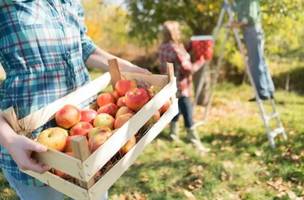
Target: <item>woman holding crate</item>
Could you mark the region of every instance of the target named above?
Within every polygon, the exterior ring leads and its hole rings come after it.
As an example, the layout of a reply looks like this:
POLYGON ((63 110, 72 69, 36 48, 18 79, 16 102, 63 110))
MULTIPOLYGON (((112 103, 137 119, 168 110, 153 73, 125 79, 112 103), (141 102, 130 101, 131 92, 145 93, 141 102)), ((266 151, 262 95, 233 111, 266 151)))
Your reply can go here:
MULTIPOLYGON (((174 21, 166 21, 163 26, 163 42, 159 48, 160 70, 163 73, 165 73, 166 67, 166 63, 169 62, 174 64, 175 74, 177 78, 178 90, 178 100, 179 108, 180 112, 183 116, 187 133, 187 139, 193 143, 197 149, 201 152, 208 152, 208 149, 201 144, 199 136, 193 128, 192 105, 190 97, 192 89, 192 74, 197 71, 202 67, 205 62, 205 60, 203 56, 198 60, 194 63, 191 62, 191 59, 182 42, 181 41, 181 37, 180 26, 178 22, 174 21)), ((178 127, 177 122, 179 118, 179 113, 172 121, 170 125, 170 137, 174 140, 179 140, 178 131, 178 127)))
MULTIPOLYGON (((83 11, 79 1, 66 0, 62 1, 57 0, 39 1, 17 1, 1 0, 0 5, 0 62, 6 72, 7 77, 5 81, 0 84, 0 111, 11 107, 15 109, 18 119, 22 118, 37 110, 66 95, 89 81, 89 75, 86 67, 95 67, 107 71, 107 60, 115 57, 95 46, 86 34, 86 30, 83 21, 83 11)), ((31 152, 45 152, 47 148, 23 136, 17 135, 0 114, 0 166, 11 187, 15 190, 21 200, 63 200, 63 195, 20 171, 19 168, 42 173, 50 169, 49 167, 37 162, 31 158, 31 152)), ((131 71, 145 73, 149 72, 121 59, 118 59, 123 71, 131 71)), ((32 133, 32 137, 50 125, 46 125, 32 133)), ((102 198, 107 200, 107 194, 102 198)))

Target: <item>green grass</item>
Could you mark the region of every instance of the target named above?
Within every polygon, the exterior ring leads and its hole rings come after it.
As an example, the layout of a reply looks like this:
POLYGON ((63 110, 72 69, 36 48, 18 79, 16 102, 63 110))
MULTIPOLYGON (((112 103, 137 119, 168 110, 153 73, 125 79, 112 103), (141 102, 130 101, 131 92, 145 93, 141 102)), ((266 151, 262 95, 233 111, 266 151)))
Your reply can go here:
MULTIPOLYGON (((274 150, 269 147, 260 118, 257 112, 256 103, 248 103, 247 99, 252 96, 250 86, 236 86, 228 84, 223 84, 218 86, 215 98, 214 105, 208 124, 199 128, 199 133, 204 144, 211 148, 211 152, 205 156, 199 156, 192 146, 186 143, 180 144, 174 144, 168 140, 168 130, 164 131, 145 151, 138 160, 114 186, 111 190, 111 195, 123 194, 129 196, 136 192, 145 196, 149 199, 188 199, 185 190, 190 192, 198 199, 253 199, 257 200, 274 199, 291 199, 292 195, 304 196, 304 167, 303 163, 304 155, 304 126, 303 122, 304 104, 304 98, 296 94, 281 91, 277 92, 278 109, 290 137, 288 141, 277 140, 278 147, 274 150), (271 185, 275 184, 282 177, 282 182, 275 188, 271 185), (286 190, 281 193, 282 188, 286 190)), ((182 138, 186 134, 182 132, 182 138)), ((197 111, 196 115, 202 113, 197 111)))
MULTIPOLYGON (((282 120, 289 135, 288 142, 278 138, 277 147, 274 151, 269 146, 256 105, 247 101, 252 95, 251 88, 247 85, 236 86, 228 83, 217 85, 213 106, 208 123, 198 129, 203 143, 210 148, 211 152, 204 156, 200 156, 190 144, 184 142, 178 144, 171 142, 168 138, 168 129, 164 130, 161 134, 152 144, 148 146, 135 163, 115 184, 110 191, 110 199, 145 199, 162 200, 191 199, 195 198, 201 200, 235 200, 239 199, 246 200, 292 200, 294 196, 304 197, 304 189, 304 97, 298 92, 293 93, 279 90, 276 95, 278 110, 281 114, 282 120)), ((12 190, 8 189, 8 185, 0 175, 0 199, 16 199, 15 195, 12 190)), ((199 120, 201 113, 201 108, 195 112, 195 118, 199 120)), ((181 138, 185 138, 185 132, 181 128, 181 138)))

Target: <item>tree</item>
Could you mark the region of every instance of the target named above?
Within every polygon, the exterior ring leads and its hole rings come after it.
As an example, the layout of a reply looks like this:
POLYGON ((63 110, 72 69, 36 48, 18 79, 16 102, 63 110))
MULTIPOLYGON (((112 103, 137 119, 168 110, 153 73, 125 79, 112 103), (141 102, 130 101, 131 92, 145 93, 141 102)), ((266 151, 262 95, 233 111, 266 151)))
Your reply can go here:
POLYGON ((129 9, 131 22, 131 29, 130 34, 135 37, 136 37, 146 45, 152 42, 157 38, 159 31, 160 26, 164 21, 169 20, 176 20, 181 22, 187 25, 190 29, 192 34, 210 34, 216 22, 220 7, 221 4, 220 1, 208 0, 172 0, 168 1, 148 0, 127 0, 127 4, 129 9))
POLYGON ((109 50, 116 49, 114 48, 120 49, 127 45, 130 38, 129 39, 128 33, 129 21, 127 17, 127 11, 120 7, 113 5, 109 5, 100 0, 87 0, 83 2, 85 13, 85 20, 88 31, 88 35, 92 38, 92 40, 103 48, 107 48, 109 50))
MULTIPOLYGON (((167 20, 175 20, 179 21, 189 29, 189 34, 211 34, 216 25, 223 0, 172 0, 168 1, 150 0, 127 0, 127 4, 129 9, 131 22, 131 28, 130 35, 137 38, 145 45, 149 45, 158 39, 158 34, 160 31, 160 25, 167 20)), ((261 0, 262 8, 264 15, 264 22, 268 46, 266 46, 268 53, 279 55, 285 55, 294 49, 303 50, 303 29, 301 24, 303 24, 303 11, 304 6, 303 0, 282 0, 278 1, 268 0, 261 0), (290 29, 295 29, 296 34, 290 34, 290 29)), ((243 65, 240 61, 241 57, 232 41, 226 45, 225 57, 228 63, 243 65)))

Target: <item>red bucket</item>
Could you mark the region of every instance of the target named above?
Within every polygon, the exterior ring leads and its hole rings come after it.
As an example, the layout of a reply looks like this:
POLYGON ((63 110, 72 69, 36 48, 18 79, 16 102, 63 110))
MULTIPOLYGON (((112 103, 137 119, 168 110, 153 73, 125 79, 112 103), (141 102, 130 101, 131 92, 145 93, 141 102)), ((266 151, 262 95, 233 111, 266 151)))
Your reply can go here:
POLYGON ((192 36, 191 39, 191 48, 195 57, 196 60, 199 60, 201 57, 202 55, 205 59, 205 60, 209 61, 212 59, 213 55, 214 40, 212 36, 205 36, 201 35, 203 36, 192 36))

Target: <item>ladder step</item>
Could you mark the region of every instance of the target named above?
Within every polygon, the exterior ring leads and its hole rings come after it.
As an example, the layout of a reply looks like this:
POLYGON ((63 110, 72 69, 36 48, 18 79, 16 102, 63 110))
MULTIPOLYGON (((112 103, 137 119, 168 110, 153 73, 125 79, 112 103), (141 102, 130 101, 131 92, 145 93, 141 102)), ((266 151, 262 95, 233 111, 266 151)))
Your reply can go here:
POLYGON ((271 138, 275 138, 276 137, 280 134, 284 134, 285 130, 283 127, 281 127, 276 129, 275 129, 271 132, 269 134, 271 138))

